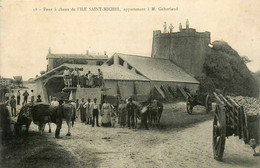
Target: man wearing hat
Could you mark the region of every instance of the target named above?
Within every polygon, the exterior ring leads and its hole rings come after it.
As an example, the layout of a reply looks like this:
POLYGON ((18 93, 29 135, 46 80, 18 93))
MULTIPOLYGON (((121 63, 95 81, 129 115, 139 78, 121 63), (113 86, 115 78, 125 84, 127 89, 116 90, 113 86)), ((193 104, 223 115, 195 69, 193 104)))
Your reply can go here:
POLYGON ((40 94, 39 96, 38 94, 36 102, 42 102, 40 94))
POLYGON ((11 110, 12 117, 16 117, 16 100, 14 94, 11 98, 10 102, 11 110))
POLYGON ((134 111, 136 107, 134 103, 132 101, 134 100, 130 97, 128 100, 129 102, 127 104, 127 108, 126 106, 128 113, 128 128, 130 128, 130 120, 131 122, 131 127, 134 128, 135 128, 134 119, 134 111))
POLYGON ((26 89, 25 92, 23 94, 24 98, 23 105, 27 104, 27 102, 29 94, 26 89))
POLYGON ((97 127, 99 127, 98 116, 99 116, 100 108, 99 104, 97 102, 97 98, 94 98, 93 109, 93 116, 92 127, 94 127, 95 121, 96 118, 96 123, 97 127))
POLYGON ((63 75, 65 87, 70 87, 70 83, 69 80, 71 80, 71 73, 68 67, 66 67, 66 69, 64 71, 63 75))

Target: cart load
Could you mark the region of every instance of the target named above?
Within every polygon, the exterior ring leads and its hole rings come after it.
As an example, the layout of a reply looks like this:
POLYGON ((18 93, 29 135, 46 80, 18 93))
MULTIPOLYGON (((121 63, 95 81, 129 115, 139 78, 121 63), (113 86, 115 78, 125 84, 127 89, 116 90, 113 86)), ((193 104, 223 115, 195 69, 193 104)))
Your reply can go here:
POLYGON ((216 105, 215 114, 213 122, 213 142, 212 140, 214 158, 217 160, 222 160, 223 155, 225 147, 225 142, 227 137, 232 136, 237 136, 244 141, 245 144, 249 144, 254 150, 254 156, 259 156, 260 153, 256 153, 255 148, 260 145, 260 117, 259 100, 252 98, 239 96, 237 97, 227 96, 223 96, 222 94, 214 92, 214 95, 216 99, 216 105))
POLYGON ((247 115, 250 116, 256 115, 260 115, 260 100, 257 99, 252 97, 248 97, 238 96, 235 97, 231 96, 227 96, 232 99, 239 104, 239 105, 244 107, 244 113, 245 111, 247 115))

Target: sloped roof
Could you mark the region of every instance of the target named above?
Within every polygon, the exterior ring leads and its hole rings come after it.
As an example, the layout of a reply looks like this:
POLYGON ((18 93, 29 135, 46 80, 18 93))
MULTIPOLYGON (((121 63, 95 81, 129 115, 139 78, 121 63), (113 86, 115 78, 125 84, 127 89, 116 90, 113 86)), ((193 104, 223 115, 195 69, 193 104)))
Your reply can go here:
POLYGON ((106 55, 94 55, 78 54, 57 54, 49 53, 46 58, 46 59, 61 58, 69 58, 84 59, 96 59, 107 60, 108 58, 108 56, 106 55))
POLYGON ((195 83, 199 83, 197 80, 188 74, 183 70, 179 67, 169 60, 165 59, 161 59, 148 57, 132 55, 128 55, 119 53, 115 53, 120 58, 127 62, 127 63, 149 79, 153 81, 167 81, 176 82, 195 83))
POLYGON ((76 64, 72 64, 64 63, 58 67, 51 70, 35 79, 36 80, 37 80, 45 76, 46 75, 51 74, 56 71, 60 71, 65 69, 66 67, 74 69, 75 68, 83 68, 83 73, 85 74, 89 71, 90 71, 95 74, 97 74, 99 68, 103 73, 103 75, 104 79, 111 80, 131 80, 148 81, 148 79, 142 76, 124 68, 118 65, 106 66, 108 65, 100 66, 92 65, 76 64))

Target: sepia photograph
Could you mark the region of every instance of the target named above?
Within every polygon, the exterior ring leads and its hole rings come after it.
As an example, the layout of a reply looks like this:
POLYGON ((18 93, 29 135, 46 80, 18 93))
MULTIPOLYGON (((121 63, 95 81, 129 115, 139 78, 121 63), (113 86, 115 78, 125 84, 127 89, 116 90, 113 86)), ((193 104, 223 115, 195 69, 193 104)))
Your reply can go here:
POLYGON ((0 0, 0 168, 162 168, 260 168, 260 1, 254 0, 143 0, 137 1, 111 0, 0 0))

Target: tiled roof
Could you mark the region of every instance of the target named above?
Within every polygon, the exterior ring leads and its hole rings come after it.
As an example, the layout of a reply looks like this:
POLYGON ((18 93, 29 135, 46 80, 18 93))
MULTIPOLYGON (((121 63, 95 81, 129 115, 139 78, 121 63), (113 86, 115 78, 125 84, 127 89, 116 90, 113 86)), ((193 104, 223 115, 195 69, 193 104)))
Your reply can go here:
POLYGON ((99 66, 93 65, 75 64, 70 64, 64 63, 58 67, 51 70, 39 77, 34 80, 37 80, 41 78, 47 74, 50 74, 56 71, 60 71, 65 69, 66 67, 71 68, 83 68, 83 73, 85 74, 89 71, 90 71, 95 74, 97 74, 99 68, 103 73, 103 75, 104 79, 111 80, 135 80, 144 81, 148 81, 148 79, 142 76, 124 68, 118 65, 106 66, 108 65, 99 66))
POLYGON ((46 58, 46 59, 61 58, 70 58, 85 59, 100 59, 104 60, 108 59, 108 56, 106 55, 94 55, 78 54, 57 54, 49 53, 46 58))
POLYGON ((169 60, 165 59, 160 59, 148 57, 132 55, 128 55, 119 53, 115 53, 120 58, 127 62, 129 65, 133 67, 143 75, 149 79, 153 81, 165 81, 176 82, 195 83, 199 83, 197 80, 188 74, 183 70, 179 67, 169 60))

